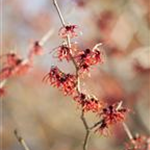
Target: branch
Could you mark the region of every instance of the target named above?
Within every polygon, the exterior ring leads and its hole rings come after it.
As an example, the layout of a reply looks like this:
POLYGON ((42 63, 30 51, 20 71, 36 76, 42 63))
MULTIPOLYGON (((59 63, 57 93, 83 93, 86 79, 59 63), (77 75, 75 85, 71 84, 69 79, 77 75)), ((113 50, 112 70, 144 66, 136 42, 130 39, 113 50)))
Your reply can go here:
POLYGON ((53 3, 59 16, 61 22, 63 26, 66 26, 66 24, 63 16, 58 5, 57 0, 53 0, 53 3))
POLYGON ((25 150, 30 150, 25 141, 22 137, 18 135, 18 131, 16 130, 14 130, 14 134, 16 138, 21 145, 24 149, 25 150))
POLYGON ((54 29, 50 29, 41 39, 39 42, 39 45, 42 46, 45 44, 52 35, 54 31, 54 29))
MULTIPOLYGON (((87 150, 87 145, 90 133, 90 130, 87 123, 86 119, 84 115, 84 110, 82 110, 81 117, 81 119, 84 125, 86 132, 86 133, 83 145, 83 150, 87 150)), ((77 86, 77 91, 79 95, 80 93, 80 82, 79 78, 78 71, 79 70, 78 65, 73 57, 71 53, 69 53, 69 55, 73 64, 74 64, 76 71, 77 84, 76 82, 77 86)), ((53 3, 55 7, 61 22, 63 27, 67 26, 66 25, 66 24, 65 20, 63 16, 56 0, 53 0, 53 3)), ((71 48, 71 40, 69 34, 66 39, 67 43, 69 48, 71 48)))
POLYGON ((87 150, 87 146, 89 138, 90 132, 91 131, 88 125, 84 115, 84 110, 82 110, 81 117, 81 119, 83 123, 86 130, 86 133, 83 145, 83 150, 87 150))
POLYGON ((102 120, 99 121, 94 124, 94 125, 90 127, 90 131, 91 130, 95 128, 102 123, 102 120))
POLYGON ((133 137, 130 130, 129 129, 127 125, 123 122, 122 124, 125 131, 129 139, 132 140, 133 138, 133 137))

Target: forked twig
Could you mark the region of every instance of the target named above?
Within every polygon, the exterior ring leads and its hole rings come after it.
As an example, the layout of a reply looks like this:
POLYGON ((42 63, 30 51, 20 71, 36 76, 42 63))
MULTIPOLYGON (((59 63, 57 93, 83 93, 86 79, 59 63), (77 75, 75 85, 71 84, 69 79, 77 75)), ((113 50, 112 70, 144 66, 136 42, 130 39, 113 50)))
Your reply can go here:
POLYGON ((90 130, 91 131, 88 125, 84 115, 84 110, 82 110, 81 117, 81 119, 83 123, 86 130, 86 133, 85 138, 83 144, 83 150, 87 150, 87 146, 90 134, 90 130))

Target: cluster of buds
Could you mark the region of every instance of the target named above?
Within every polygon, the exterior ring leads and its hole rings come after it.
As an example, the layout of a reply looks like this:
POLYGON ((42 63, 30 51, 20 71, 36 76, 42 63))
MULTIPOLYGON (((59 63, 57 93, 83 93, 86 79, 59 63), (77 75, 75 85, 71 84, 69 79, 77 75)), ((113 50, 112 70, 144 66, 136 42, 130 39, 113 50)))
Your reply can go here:
POLYGON ((145 136, 140 135, 136 135, 131 141, 130 139, 130 142, 126 144, 126 150, 149 150, 150 148, 150 139, 145 136))
POLYGON ((70 74, 66 74, 59 69, 58 67, 53 67, 49 70, 51 71, 43 78, 43 81, 47 81, 46 82, 51 84, 52 86, 56 87, 61 90, 62 90, 65 95, 70 95, 74 93, 75 93, 76 87, 76 76, 70 74))
POLYGON ((88 96, 86 94, 80 93, 78 94, 75 96, 74 95, 74 99, 82 109, 83 111, 84 109, 84 113, 85 112, 91 111, 95 113, 101 112, 100 111, 103 107, 103 102, 99 101, 97 98, 88 96))
POLYGON ((120 103, 118 104, 114 104, 106 107, 102 109, 101 113, 99 114, 102 119, 101 120, 97 129, 95 130, 98 131, 102 134, 106 136, 109 134, 109 129, 111 126, 121 122, 124 122, 126 117, 126 115, 128 111, 128 109, 124 108, 120 105, 120 103))

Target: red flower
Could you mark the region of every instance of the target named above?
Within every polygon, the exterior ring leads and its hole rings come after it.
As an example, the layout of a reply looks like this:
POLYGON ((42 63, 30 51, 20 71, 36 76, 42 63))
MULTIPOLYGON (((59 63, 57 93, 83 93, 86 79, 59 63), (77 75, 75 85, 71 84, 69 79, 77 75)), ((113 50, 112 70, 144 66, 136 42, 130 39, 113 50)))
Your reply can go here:
POLYGON ((89 70, 90 65, 91 51, 90 49, 87 49, 83 51, 79 51, 79 52, 75 58, 77 63, 78 63, 79 67, 79 72, 82 73, 88 72, 89 70))
POLYGON ((60 37, 63 38, 67 38, 68 34, 70 37, 71 38, 78 36, 77 35, 76 31, 74 30, 78 29, 78 26, 76 25, 67 25, 67 26, 60 28, 59 33, 60 37))
POLYGON ((65 59, 68 61, 70 60, 70 56, 71 50, 68 46, 67 48, 67 45, 62 45, 55 49, 57 52, 57 56, 56 56, 61 62, 64 58, 65 59))
POLYGON ((84 73, 88 71, 89 71, 89 67, 92 65, 96 65, 97 63, 102 62, 102 54, 99 50, 95 49, 93 50, 87 49, 83 51, 80 51, 75 58, 77 63, 78 63, 80 71, 80 73, 84 73))
POLYGON ((82 93, 81 93, 76 96, 74 96, 74 100, 78 103, 78 105, 82 107, 82 108, 85 112, 90 111, 95 112, 93 113, 97 113, 100 112, 103 107, 103 103, 97 99, 93 97, 88 96, 82 93))
POLYGON ((58 88, 63 91, 65 95, 70 95, 74 93, 75 92, 76 84, 76 77, 73 75, 63 73, 63 72, 56 67, 52 67, 49 73, 45 76, 43 80, 49 83, 53 86, 58 88))
POLYGON ((75 92, 76 84, 76 77, 74 75, 66 74, 64 76, 60 78, 61 86, 62 84, 62 89, 65 95, 70 95, 74 93, 75 92))
POLYGON ((150 150, 150 140, 149 142, 150 138, 148 138, 145 136, 140 135, 136 135, 130 142, 126 144, 126 150, 150 150))
POLYGON ((110 125, 115 124, 119 122, 123 122, 125 120, 125 116, 128 110, 124 108, 116 108, 119 107, 115 104, 113 105, 111 105, 103 109, 103 110, 100 114, 101 118, 102 116, 103 118, 108 125, 110 125))
POLYGON ((53 66, 50 70, 50 71, 43 79, 43 81, 47 81, 46 82, 51 84, 52 86, 56 87, 60 87, 60 82, 58 82, 58 80, 62 73, 60 71, 57 67, 53 66))
POLYGON ((97 129, 94 131, 99 131, 100 133, 104 135, 108 135, 110 133, 109 131, 111 126, 116 124, 120 122, 123 122, 125 119, 126 114, 128 110, 120 106, 119 107, 120 103, 118 104, 110 105, 110 106, 103 108, 100 114, 99 114, 101 119, 102 119, 99 123, 97 129))

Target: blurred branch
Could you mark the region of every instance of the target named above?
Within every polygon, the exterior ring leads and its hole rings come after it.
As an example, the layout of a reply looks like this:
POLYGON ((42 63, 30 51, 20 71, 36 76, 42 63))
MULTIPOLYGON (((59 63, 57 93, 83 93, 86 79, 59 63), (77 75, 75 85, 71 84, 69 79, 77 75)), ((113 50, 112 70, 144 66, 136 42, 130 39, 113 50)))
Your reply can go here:
MULTIPOLYGON (((148 134, 149 136, 150 134, 150 130, 149 129, 144 123, 139 112, 140 111, 138 111, 136 106, 134 106, 134 110, 136 111, 136 115, 133 120, 134 120, 134 122, 136 125, 137 126, 141 129, 145 131, 144 132, 148 134)), ((149 119, 149 118, 148 117, 148 119, 149 119)))
POLYGON ((16 138, 21 145, 24 149, 25 150, 30 150, 25 141, 22 137, 18 135, 18 131, 16 130, 14 130, 14 134, 16 138))
POLYGON ((39 42, 39 45, 42 46, 45 44, 52 35, 54 31, 54 29, 50 29, 41 39, 39 42))

